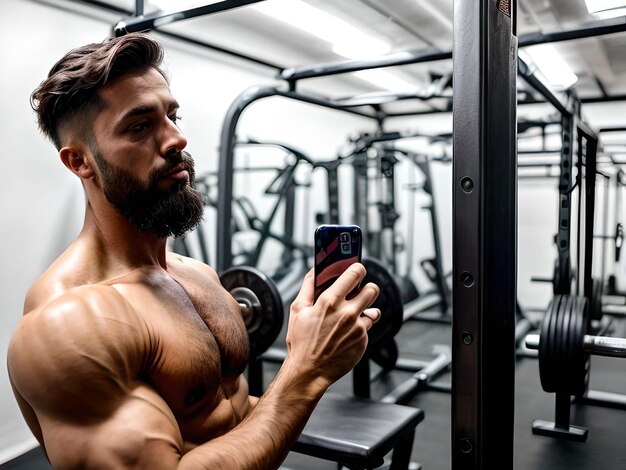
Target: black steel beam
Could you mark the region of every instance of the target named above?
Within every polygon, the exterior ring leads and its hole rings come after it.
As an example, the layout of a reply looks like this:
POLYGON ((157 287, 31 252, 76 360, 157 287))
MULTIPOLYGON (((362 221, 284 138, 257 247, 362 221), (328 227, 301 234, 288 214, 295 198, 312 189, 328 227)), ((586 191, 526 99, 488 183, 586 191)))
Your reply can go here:
POLYGON ((513 469, 513 443, 514 417, 517 236, 516 88, 517 42, 515 35, 516 2, 504 0, 454 0, 454 27, 453 200, 453 345, 452 446, 452 470, 513 469))
POLYGON ((114 30, 115 36, 121 36, 128 33, 148 30, 178 21, 216 13, 226 11, 250 4, 257 3, 265 0, 224 0, 224 1, 180 11, 168 13, 161 12, 150 15, 133 18, 121 21, 114 26, 114 30))
MULTIPOLYGON (((448 51, 442 51, 431 49, 415 50, 390 54, 377 59, 369 60, 352 60, 323 63, 299 68, 287 69, 281 73, 281 77, 286 80, 297 80, 352 72, 361 70, 443 60, 452 58, 452 53, 448 51)), ((523 47, 545 43, 558 42, 617 33, 626 31, 626 23, 623 19, 614 21, 600 21, 587 24, 575 29, 550 33, 535 33, 519 36, 519 47, 523 47)))
POLYGON ((626 132, 626 127, 620 127, 604 127, 599 129, 598 132, 598 133, 602 133, 621 132, 626 132))
MULTIPOLYGON (((217 52, 222 53, 260 65, 277 70, 279 72, 285 69, 283 66, 232 50, 203 41, 179 34, 162 30, 156 28, 152 30, 159 34, 184 42, 212 50, 217 52)), ((133 12, 123 8, 115 6, 99 0, 74 0, 78 2, 112 12, 127 16, 133 15, 133 12)))
POLYGON ((626 94, 620 94, 616 95, 610 95, 605 97, 601 96, 602 97, 595 97, 581 98, 581 102, 584 104, 589 103, 601 103, 621 101, 626 101, 626 94))
POLYGON ((608 94, 604 85, 597 75, 594 75, 593 78, 601 93, 602 97, 606 98, 607 96, 608 98, 608 94))
POLYGON ((182 41, 193 45, 198 46, 221 53, 223 53, 255 64, 274 69, 280 73, 284 68, 283 66, 251 56, 229 49, 186 36, 176 33, 159 29, 155 29, 154 32, 158 34, 182 41))
POLYGON ((568 115, 572 112, 569 108, 566 102, 565 102, 552 91, 550 86, 546 83, 543 78, 538 75, 535 70, 528 65, 520 58, 518 58, 518 65, 519 75, 532 87, 537 91, 563 115, 568 115))
POLYGON ((297 68, 286 69, 281 74, 281 78, 285 80, 296 80, 334 75, 364 70, 394 66, 404 65, 443 60, 452 58, 452 52, 448 51, 440 51, 429 49, 427 50, 415 50, 392 53, 376 59, 360 60, 349 60, 334 62, 330 62, 297 68))
POLYGON ((626 21, 622 18, 609 21, 598 21, 585 24, 575 29, 548 33, 533 33, 524 35, 519 37, 519 47, 524 47, 541 44, 574 40, 605 35, 618 33, 626 31, 626 21))

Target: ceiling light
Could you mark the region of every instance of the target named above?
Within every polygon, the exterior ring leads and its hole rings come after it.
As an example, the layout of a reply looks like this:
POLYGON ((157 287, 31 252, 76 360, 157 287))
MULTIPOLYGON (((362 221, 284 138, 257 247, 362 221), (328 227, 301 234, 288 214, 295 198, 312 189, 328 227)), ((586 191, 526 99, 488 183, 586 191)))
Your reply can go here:
POLYGON ((593 13, 593 16, 599 19, 607 19, 619 17, 626 16, 626 7, 622 7, 604 11, 600 11, 596 13, 593 13))
MULTIPOLYGON (((610 13, 615 10, 626 10, 626 1, 622 0, 585 0, 586 5, 588 10, 590 14, 606 13, 610 13)), ((614 15, 617 16, 622 16, 620 15, 614 15)))
POLYGON ((348 58, 360 58, 378 56, 390 52, 390 46, 385 42, 368 34, 351 24, 327 12, 314 7, 300 0, 267 0, 248 7, 304 31, 330 43, 335 53, 348 58))
POLYGON ((542 45, 531 46, 519 51, 521 58, 528 62, 528 57, 551 86, 557 89, 566 89, 573 85, 578 79, 570 67, 558 53, 552 44, 540 44, 542 45))

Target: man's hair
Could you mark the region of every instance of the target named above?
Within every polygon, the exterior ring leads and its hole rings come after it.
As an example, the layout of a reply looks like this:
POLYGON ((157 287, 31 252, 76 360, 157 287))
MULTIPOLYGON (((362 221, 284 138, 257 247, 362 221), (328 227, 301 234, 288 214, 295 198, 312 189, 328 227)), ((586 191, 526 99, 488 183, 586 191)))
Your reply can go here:
POLYGON ((119 77, 151 67, 157 70, 166 78, 160 67, 164 54, 162 46, 145 34, 133 33, 121 37, 107 40, 101 43, 89 44, 71 51, 55 64, 50 71, 47 79, 31 94, 31 105, 37 114, 39 126, 42 132, 51 139, 58 150, 62 147, 62 129, 72 127, 78 130, 86 140, 91 140, 93 117, 105 104, 99 95, 99 89, 119 77))

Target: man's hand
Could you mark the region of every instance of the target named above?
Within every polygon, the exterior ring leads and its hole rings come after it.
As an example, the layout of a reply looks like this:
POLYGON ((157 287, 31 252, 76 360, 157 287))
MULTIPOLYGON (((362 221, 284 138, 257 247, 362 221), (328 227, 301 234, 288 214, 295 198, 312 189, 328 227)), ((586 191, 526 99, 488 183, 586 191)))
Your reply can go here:
POLYGON ((287 362, 312 379, 321 379, 321 386, 326 387, 344 375, 356 365, 362 356, 367 345, 367 331, 380 317, 380 310, 368 307, 378 298, 379 287, 372 283, 366 284, 354 298, 345 299, 365 277, 366 271, 362 264, 358 263, 349 267, 327 290, 322 293, 314 305, 314 275, 312 270, 305 276, 301 290, 291 306, 286 342, 288 350, 287 362))

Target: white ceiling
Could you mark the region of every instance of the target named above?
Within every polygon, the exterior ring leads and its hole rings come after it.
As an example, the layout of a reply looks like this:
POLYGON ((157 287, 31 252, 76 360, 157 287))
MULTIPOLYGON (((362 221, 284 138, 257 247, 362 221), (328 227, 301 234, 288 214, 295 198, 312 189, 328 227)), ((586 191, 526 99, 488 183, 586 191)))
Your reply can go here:
MULTIPOLYGON (((237 51, 288 68, 342 60, 340 56, 334 54, 327 43, 298 29, 272 19, 244 6, 234 10, 178 22, 162 28, 182 35, 237 51)), ((309 4, 325 10, 388 42, 394 51, 421 49, 452 50, 452 18, 453 0, 305 0, 309 4)), ((607 94, 626 94, 626 33, 557 43, 553 45, 579 77, 575 87, 580 97, 602 96, 603 88, 607 94)), ((574 29, 597 19, 587 13, 584 0, 518 0, 518 36, 538 32, 553 32, 574 29)), ((431 74, 451 73, 452 67, 451 60, 389 68, 389 70, 406 80, 426 86, 430 81, 431 74)), ((344 75, 315 79, 316 88, 325 88, 329 96, 334 96, 333 89, 341 90, 345 96, 346 86, 356 94, 377 91, 377 87, 352 77, 344 75)), ((104 0, 104 2, 131 11, 135 9, 135 0, 104 0)), ((146 0, 146 14, 155 10, 146 0)))

